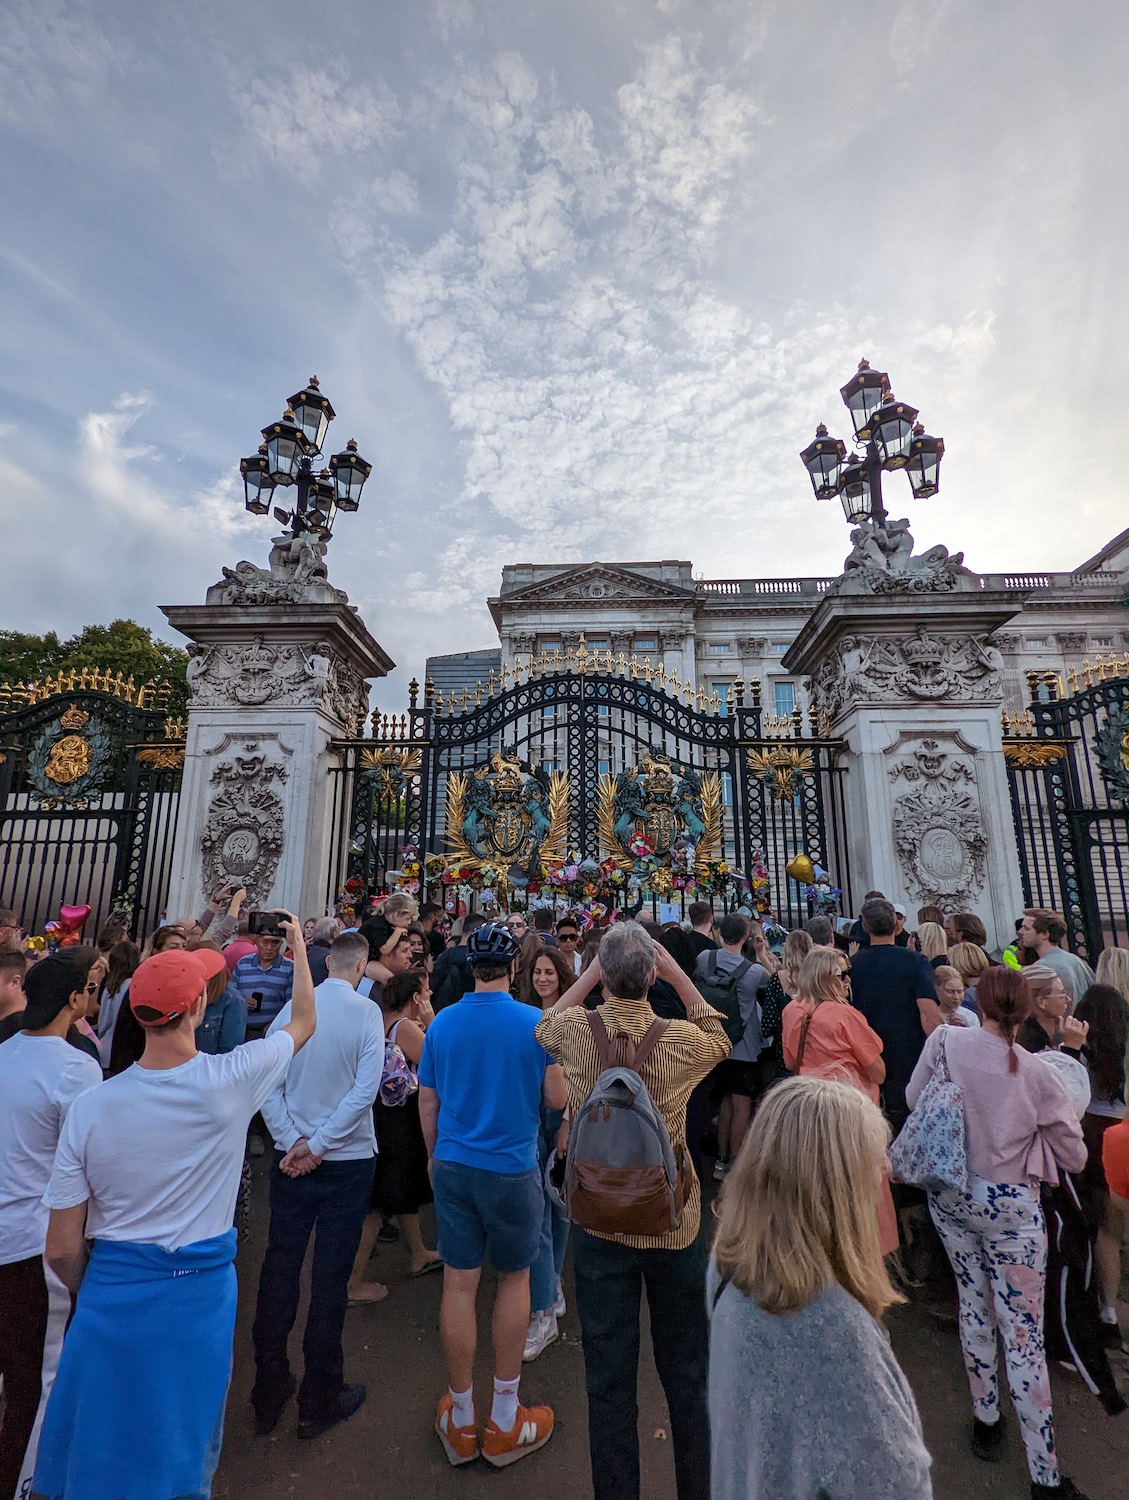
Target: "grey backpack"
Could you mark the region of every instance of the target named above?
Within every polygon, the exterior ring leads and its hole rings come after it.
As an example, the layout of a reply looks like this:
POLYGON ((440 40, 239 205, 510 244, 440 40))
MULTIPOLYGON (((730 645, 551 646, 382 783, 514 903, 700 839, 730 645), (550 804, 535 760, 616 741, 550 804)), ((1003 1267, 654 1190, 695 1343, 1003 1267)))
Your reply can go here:
POLYGON ((637 1044, 625 1036, 612 1040, 598 1011, 585 1013, 599 1053, 602 1071, 572 1124, 564 1173, 564 1199, 572 1222, 597 1233, 663 1236, 679 1227, 685 1199, 684 1166, 681 1147, 676 1155, 665 1123, 650 1094, 640 1072, 670 1023, 657 1017, 637 1044), (626 1043, 623 1063, 617 1057, 617 1042, 626 1043))

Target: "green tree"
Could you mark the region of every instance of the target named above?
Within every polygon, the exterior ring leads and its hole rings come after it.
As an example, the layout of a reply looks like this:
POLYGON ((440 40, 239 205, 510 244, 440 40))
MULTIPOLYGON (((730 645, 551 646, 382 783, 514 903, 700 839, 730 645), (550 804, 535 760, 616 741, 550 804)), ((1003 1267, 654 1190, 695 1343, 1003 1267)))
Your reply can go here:
POLYGON ((71 638, 61 641, 55 632, 38 635, 0 629, 0 682, 29 682, 73 668, 91 667, 132 678, 139 685, 154 679, 170 683, 170 713, 184 713, 187 699, 186 679, 187 651, 154 637, 151 631, 131 620, 119 619, 107 625, 88 625, 71 638))

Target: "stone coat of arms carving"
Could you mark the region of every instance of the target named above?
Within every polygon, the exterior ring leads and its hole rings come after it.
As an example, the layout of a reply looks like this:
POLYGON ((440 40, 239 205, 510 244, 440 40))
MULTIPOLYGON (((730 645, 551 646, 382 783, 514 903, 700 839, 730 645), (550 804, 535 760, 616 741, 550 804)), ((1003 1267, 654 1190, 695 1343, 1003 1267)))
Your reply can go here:
POLYGON ((280 762, 270 760, 259 741, 249 740, 215 766, 210 779, 215 788, 200 841, 204 890, 217 890, 230 881, 244 887, 254 903, 268 898, 283 848, 284 806, 275 784, 287 780, 288 768, 280 762))
POLYGON ((982 891, 986 875, 987 842, 982 823, 974 773, 968 755, 943 747, 936 738, 923 737, 901 758, 888 768, 892 780, 905 782, 909 788, 894 802, 891 829, 909 897, 951 912, 969 908, 982 891))

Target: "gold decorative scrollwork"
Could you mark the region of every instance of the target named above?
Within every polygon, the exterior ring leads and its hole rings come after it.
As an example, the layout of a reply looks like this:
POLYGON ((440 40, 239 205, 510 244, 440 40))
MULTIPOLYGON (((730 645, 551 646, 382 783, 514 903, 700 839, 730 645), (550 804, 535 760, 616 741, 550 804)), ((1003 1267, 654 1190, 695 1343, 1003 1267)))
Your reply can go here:
POLYGON ((570 783, 565 772, 533 773, 524 769, 517 757, 495 752, 489 765, 470 773, 455 771, 447 777, 445 838, 450 865, 475 871, 492 866, 502 874, 515 863, 525 866, 557 864, 566 856, 570 783))
POLYGON ((748 768, 752 774, 771 783, 773 800, 778 802, 793 799, 797 789, 797 778, 802 778, 814 771, 814 758, 812 750, 781 746, 764 751, 747 750, 746 755, 748 768))
POLYGON ((387 748, 376 750, 363 749, 360 753, 360 769, 374 773, 377 792, 380 797, 396 801, 402 794, 407 778, 419 772, 422 766, 422 752, 418 749, 398 750, 387 748))
POLYGON ((83 777, 90 768, 92 759, 92 748, 89 740, 81 734, 71 733, 60 738, 51 745, 43 772, 46 778, 59 786, 69 786, 83 777))
POLYGON ((158 770, 174 770, 183 768, 185 758, 185 746, 181 744, 171 744, 163 745, 159 744, 142 748, 137 751, 138 760, 158 770))
POLYGON ((1066 746, 1060 743, 1053 743, 1026 740, 1018 742, 1005 743, 1003 748, 1006 761, 1011 765, 1022 768, 1041 768, 1064 759, 1066 755, 1066 746))

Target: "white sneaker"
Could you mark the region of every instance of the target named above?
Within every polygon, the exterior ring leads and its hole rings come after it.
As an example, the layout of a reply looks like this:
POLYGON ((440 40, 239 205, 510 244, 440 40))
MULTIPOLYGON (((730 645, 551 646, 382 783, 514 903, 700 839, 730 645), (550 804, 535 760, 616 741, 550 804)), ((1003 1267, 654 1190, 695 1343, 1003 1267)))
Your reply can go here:
POLYGON ((559 1319, 564 1316, 567 1310, 566 1300, 562 1289, 558 1291, 558 1296, 551 1310, 554 1317, 559 1319))
POLYGON ((535 1361, 545 1349, 559 1337, 556 1318, 554 1311, 550 1309, 533 1315, 526 1336, 523 1354, 523 1362, 535 1361))

